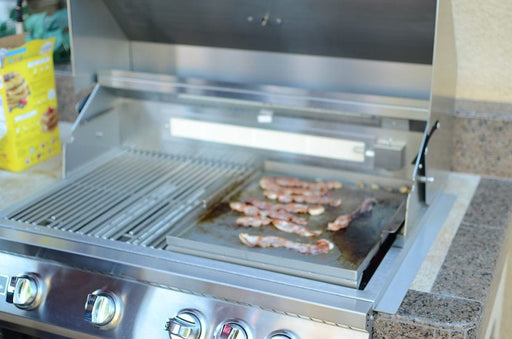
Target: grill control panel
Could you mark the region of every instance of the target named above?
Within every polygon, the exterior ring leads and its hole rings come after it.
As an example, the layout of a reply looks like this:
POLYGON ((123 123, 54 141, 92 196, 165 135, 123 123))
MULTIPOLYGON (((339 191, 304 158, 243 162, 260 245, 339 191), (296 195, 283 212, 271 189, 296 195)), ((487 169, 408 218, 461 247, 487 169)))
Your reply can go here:
POLYGON ((254 339, 258 338, 271 339, 334 338, 348 337, 357 339, 368 338, 368 333, 265 309, 245 304, 233 303, 227 300, 214 297, 188 293, 179 290, 72 268, 57 263, 13 255, 3 252, 0 256, 0 276, 5 278, 5 299, 0 299, 0 321, 9 322, 13 327, 30 328, 41 331, 41 337, 55 335, 77 337, 93 336, 97 337, 183 339, 254 339))

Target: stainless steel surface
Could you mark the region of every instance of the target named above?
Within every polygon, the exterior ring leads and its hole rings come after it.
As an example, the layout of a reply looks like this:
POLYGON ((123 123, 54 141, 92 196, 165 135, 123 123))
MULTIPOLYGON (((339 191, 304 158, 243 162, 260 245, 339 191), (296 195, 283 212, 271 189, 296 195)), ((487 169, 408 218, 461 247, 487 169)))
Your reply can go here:
POLYGON ((85 104, 79 117, 74 123, 72 135, 63 146, 66 155, 63 160, 64 175, 69 175, 71 171, 92 162, 96 158, 111 152, 113 148, 118 147, 120 142, 119 117, 116 111, 113 111, 115 102, 115 98, 109 93, 96 86, 90 95, 88 100, 85 104))
POLYGON ((71 47, 73 51, 72 64, 74 77, 75 91, 79 91, 86 88, 90 87, 96 79, 95 70, 111 68, 115 65, 119 67, 128 69, 130 66, 130 45, 121 29, 115 22, 111 14, 105 5, 103 0, 67 0, 67 4, 69 21, 71 47))
POLYGON ((451 167, 451 159, 454 147, 452 139, 454 118, 457 71, 455 40, 455 34, 453 24, 452 5, 452 1, 447 0, 439 2, 437 14, 436 38, 436 45, 434 51, 434 65, 432 73, 432 84, 430 106, 431 115, 430 124, 439 121, 440 127, 430 141, 428 147, 428 152, 426 156, 426 175, 430 177, 435 177, 435 181, 426 182, 426 195, 427 203, 431 203, 437 195, 441 193, 451 167))
POLYGON ((353 58, 431 64, 436 4, 432 2, 387 1, 320 1, 302 0, 291 3, 273 3, 263 4, 257 1, 246 1, 242 7, 235 0, 213 1, 201 6, 173 1, 153 0, 142 2, 134 0, 106 0, 105 3, 121 28, 130 40, 206 46, 213 46, 245 50, 257 50, 312 55, 322 55, 353 58), (254 16, 254 21, 247 21, 248 16, 254 16))
MULTIPOLYGON (((333 107, 329 110, 306 107, 313 100, 301 98, 299 94, 311 95, 311 93, 276 87, 245 90, 221 87, 222 84, 186 79, 174 83, 172 77, 120 72, 113 72, 116 76, 106 76, 112 88, 100 86, 96 89, 75 123, 72 142, 66 145, 66 175, 73 171, 119 147, 135 148, 167 153, 171 152, 176 142, 183 143, 183 139, 171 136, 171 119, 185 119, 265 130, 357 141, 365 144, 364 161, 359 163, 351 161, 328 161, 320 156, 299 158, 295 155, 279 153, 279 158, 287 157, 291 161, 305 161, 332 168, 350 168, 354 170, 373 170, 377 172, 383 168, 378 165, 389 166, 392 171, 388 176, 411 180, 413 167, 408 163, 418 152, 426 122, 421 120, 408 120, 414 116, 406 112, 421 111, 419 102, 407 100, 394 100, 390 98, 362 97, 332 93, 328 93, 333 99, 319 98, 333 107), (159 86, 166 88, 182 88, 183 84, 197 93, 228 91, 239 99, 231 99, 194 96, 169 93, 158 93, 159 86), (402 164, 398 162, 393 165, 382 162, 382 148, 390 149, 394 155, 396 151, 405 160, 402 164), (281 107, 260 102, 259 98, 279 99, 281 107), (261 112, 271 110, 272 120, 264 121, 260 120, 261 112), (391 121, 380 116, 386 111, 396 113, 396 117, 391 121), (119 89, 115 86, 134 89, 119 89), (247 91, 252 98, 246 96, 247 91)), ((252 148, 251 152, 266 157, 277 156, 276 151, 263 154, 252 148)), ((228 147, 229 152, 246 152, 247 149, 228 147)))
POLYGON ((305 108, 328 111, 332 114, 344 115, 370 115, 424 121, 428 120, 428 101, 408 98, 379 96, 377 95, 345 93, 341 92, 311 90, 273 85, 267 85, 221 81, 212 81, 194 78, 187 78, 158 74, 122 71, 117 70, 98 72, 98 81, 100 85, 117 89, 136 90, 154 93, 175 94, 185 97, 189 96, 197 99, 214 98, 222 98, 268 104, 274 107, 285 107, 299 109, 305 108))
MULTIPOLYGON (((375 272, 378 278, 372 289, 358 290, 354 289, 247 267, 128 244, 119 243, 40 228, 38 233, 31 226, 25 231, 18 223, 6 222, 7 227, 0 229, 1 243, 4 249, 11 253, 20 253, 21 257, 18 266, 25 259, 36 254, 41 261, 60 262, 92 271, 112 272, 114 276, 130 277, 130 279, 146 284, 150 276, 152 284, 169 288, 231 301, 240 304, 248 304, 290 315, 301 315, 337 324, 341 318, 344 324, 353 328, 365 328, 367 315, 374 299, 378 296, 378 291, 386 286, 389 270, 375 272), (12 239, 8 243, 4 239, 12 239)), ((85 299, 81 301, 80 309, 83 316, 83 303, 85 299)), ((38 269, 30 266, 27 271, 38 269)), ((392 265, 397 263, 390 258, 392 265)))
MULTIPOLYGON (((162 36, 163 31, 171 30, 171 25, 180 23, 180 30, 172 30, 172 35, 179 35, 192 24, 196 33, 200 27, 192 23, 194 16, 201 16, 209 5, 203 8, 199 6, 187 18, 191 21, 184 25, 183 19, 173 22, 166 18, 166 24, 154 32, 164 16, 175 15, 175 9, 163 12, 157 17, 140 14, 158 8, 153 6, 172 6, 173 2, 155 1, 141 12, 132 9, 143 4, 123 4, 120 11, 112 13, 105 9, 105 4, 112 5, 112 1, 97 1, 69 0, 73 49, 73 63, 75 75, 75 86, 76 90, 92 85, 98 70, 115 69, 176 75, 184 77, 202 77, 206 79, 245 83, 300 87, 310 89, 391 96, 429 100, 431 84, 431 60, 433 35, 425 39, 415 40, 414 35, 424 35, 426 26, 433 34, 434 26, 435 4, 408 3, 403 7, 368 1, 349 4, 345 2, 326 2, 316 6, 315 16, 328 9, 333 14, 339 12, 329 25, 325 24, 326 17, 316 22, 314 28, 334 32, 337 36, 333 42, 328 39, 318 39, 319 32, 310 32, 306 35, 298 34, 296 30, 288 32, 284 23, 272 34, 258 26, 247 25, 246 14, 238 17, 242 26, 257 35, 263 34, 265 39, 257 41, 266 44, 277 38, 281 51, 254 48, 237 48, 235 41, 240 39, 240 31, 236 34, 227 33, 239 25, 233 26, 223 33, 234 42, 221 47, 214 47, 196 42, 180 43, 180 39, 162 36), (295 51, 286 47, 288 39, 297 40, 304 45, 309 39, 320 49, 348 49, 355 44, 368 45, 372 39, 365 38, 373 29, 378 31, 379 49, 372 48, 372 58, 362 58, 342 53, 317 53, 313 50, 304 52, 295 51), (364 34, 346 35, 339 32, 354 29, 348 25, 357 15, 348 20, 341 20, 339 15, 343 16, 361 7, 370 6, 364 16, 364 20, 357 20, 359 29, 365 30, 364 34), (370 19, 375 16, 385 19, 386 25, 414 24, 415 29, 390 31, 382 35, 387 26, 374 26, 370 19), (134 22, 152 26, 149 30, 134 26, 134 22), (401 47, 392 49, 385 40, 392 40, 401 47), (129 26, 128 31, 136 30, 138 34, 129 34, 123 26, 129 26), (420 15, 422 24, 411 18, 420 15), (120 14, 130 12, 129 19, 120 14), (418 44, 424 46, 420 49, 411 47, 418 44), (399 49, 405 49, 405 54, 400 56, 399 49), (418 53, 424 56, 419 60, 418 53), (81 21, 81 17, 90 19, 81 21), (278 30, 284 27, 286 32, 278 30), (415 10, 423 11, 415 14, 415 10), (426 25, 420 29, 418 25, 426 25)), ((231 8, 225 3, 216 3, 219 9, 228 13, 223 19, 235 19, 231 8)), ((295 16, 289 20, 300 27, 311 20, 300 20, 295 16)), ((299 7, 307 3, 290 5, 276 5, 291 8, 305 14, 299 7)), ((243 7, 262 6, 256 3, 245 3, 243 7)), ((244 43, 250 43, 255 41, 245 36, 244 43)), ((214 45, 217 39, 209 39, 214 45)), ((178 3, 176 9, 182 8, 178 3)))
POLYGON ((428 101, 430 92, 432 65, 423 64, 357 59, 257 51, 252 51, 198 46, 167 44, 150 42, 132 41, 131 45, 132 53, 132 71, 174 75, 189 78, 202 78, 212 80, 258 85, 262 84, 293 87, 322 91, 335 91, 366 95, 376 95, 415 99, 428 101))
MULTIPOLYGON (((421 265, 430 248, 434 242, 447 217, 455 202, 455 196, 444 194, 440 194, 437 198, 424 214, 421 223, 426 227, 411 228, 411 234, 407 236, 413 241, 404 242, 405 249, 395 255, 402 255, 406 254, 401 264, 392 279, 390 286, 383 294, 375 305, 375 310, 379 312, 390 313, 396 313, 410 285, 415 277, 406 273, 408 271, 417 271, 421 265)), ((382 269, 387 269, 387 261, 381 264, 382 269)), ((396 248, 392 248, 391 251, 396 252, 396 248)))
POLYGON ((406 160, 406 145, 402 142, 398 142, 394 141, 387 139, 389 140, 378 140, 375 146, 374 152, 375 154, 375 167, 393 171, 399 170, 403 168, 405 164, 406 160))
MULTIPOLYGON (((262 338, 276 330, 292 328, 306 337, 314 337, 314 335, 343 337, 354 333, 356 338, 368 337, 368 333, 338 326, 333 323, 324 323, 318 320, 278 311, 283 303, 273 297, 275 308, 257 308, 246 303, 234 302, 221 298, 215 298, 207 293, 194 292, 189 290, 172 288, 166 285, 173 284, 174 279, 170 276, 164 284, 153 285, 143 281, 136 281, 128 277, 119 277, 121 271, 114 270, 109 274, 80 270, 59 264, 55 261, 51 261, 1 253, 0 273, 13 277, 20 271, 41 271, 41 279, 53 282, 45 298, 37 310, 28 311, 19 309, 5 302, 0 302, 1 318, 21 327, 25 326, 56 335, 85 338, 111 337, 124 338, 169 338, 168 332, 163 329, 168 318, 193 305, 202 310, 208 325, 205 329, 205 338, 212 338, 217 325, 227 320, 242 318, 251 330, 255 338, 262 338), (84 305, 87 295, 99 288, 106 288, 120 297, 124 304, 132 307, 126 307, 119 325, 109 330, 103 330, 90 325, 84 319, 84 305), (169 299, 173 302, 161 302, 169 299)), ((238 294, 235 290, 226 287, 233 293, 238 294)), ((60 256, 67 255, 61 251, 60 256)))

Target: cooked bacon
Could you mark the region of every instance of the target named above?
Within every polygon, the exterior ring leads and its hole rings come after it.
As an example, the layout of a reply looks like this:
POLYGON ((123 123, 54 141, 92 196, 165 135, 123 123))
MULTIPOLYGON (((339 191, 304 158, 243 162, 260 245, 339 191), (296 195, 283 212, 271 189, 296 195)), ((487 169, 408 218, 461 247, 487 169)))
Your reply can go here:
POLYGON ((241 217, 237 218, 236 223, 237 225, 247 227, 259 227, 263 226, 268 225, 272 222, 272 220, 267 218, 263 218, 258 216, 248 216, 244 217, 241 217))
POLYGON ((275 194, 284 195, 300 195, 317 197, 322 196, 329 196, 330 194, 328 190, 322 191, 318 190, 314 190, 299 188, 284 188, 276 186, 271 188, 267 189, 267 191, 271 191, 277 193, 275 194))
POLYGON ((260 216, 266 218, 278 219, 283 220, 289 220, 297 224, 306 225, 308 222, 305 218, 299 217, 284 210, 261 210, 255 206, 245 204, 238 202, 231 202, 230 205, 231 209, 239 212, 243 213, 248 216, 260 216))
POLYGON ((294 202, 298 203, 317 204, 336 206, 339 206, 341 203, 341 199, 334 199, 330 197, 324 196, 317 196, 295 195, 284 195, 276 194, 276 192, 268 191, 264 191, 264 195, 268 198, 272 200, 277 200, 282 203, 290 203, 294 202))
POLYGON ((319 236, 323 231, 314 231, 306 227, 286 220, 274 219, 258 216, 247 216, 245 217, 239 217, 236 221, 237 225, 245 227, 260 227, 272 224, 275 228, 279 230, 284 232, 297 234, 306 237, 319 236))
POLYGON ((325 187, 304 188, 300 187, 294 187, 280 186, 274 182, 270 182, 266 181, 264 182, 260 181, 260 185, 264 190, 276 192, 280 194, 293 195, 293 194, 298 195, 322 196, 329 194, 329 190, 325 187))
POLYGON ((273 218, 272 223, 278 230, 289 233, 294 233, 305 237, 318 236, 323 232, 321 231, 314 231, 304 226, 285 220, 274 219, 273 218))
POLYGON ((334 246, 331 242, 325 239, 320 239, 314 244, 310 244, 295 242, 281 237, 273 236, 256 236, 250 235, 246 233, 240 233, 239 238, 243 244, 252 247, 273 247, 277 248, 280 247, 296 251, 303 254, 312 254, 310 255, 324 254, 328 253, 334 246))
POLYGON ((231 201, 230 206, 231 209, 236 211, 241 212, 248 216, 256 216, 261 215, 260 213, 260 209, 255 206, 244 204, 240 202, 232 202, 231 201))
POLYGON ((331 231, 336 231, 348 227, 351 221, 363 214, 371 211, 377 202, 376 203, 376 199, 368 198, 363 201, 361 205, 356 208, 352 213, 344 215, 337 217, 335 221, 328 224, 327 230, 331 231))
POLYGON ((287 204, 277 204, 248 198, 244 201, 262 210, 283 210, 292 213, 308 213, 311 215, 318 215, 322 214, 325 210, 324 206, 319 205, 309 206, 311 205, 293 203, 287 204))
POLYGON ((335 181, 329 181, 325 182, 321 181, 316 182, 312 182, 289 177, 278 177, 274 178, 270 177, 263 177, 260 181, 260 185, 263 189, 267 189, 271 185, 277 185, 283 187, 292 187, 303 188, 311 190, 320 190, 318 191, 338 189, 342 187, 342 183, 335 181))

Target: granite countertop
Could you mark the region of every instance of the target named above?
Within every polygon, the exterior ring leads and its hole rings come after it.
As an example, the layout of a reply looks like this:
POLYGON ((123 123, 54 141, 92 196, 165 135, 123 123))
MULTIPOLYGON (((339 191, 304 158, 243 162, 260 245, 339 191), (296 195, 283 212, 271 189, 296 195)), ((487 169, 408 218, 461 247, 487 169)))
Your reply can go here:
MULTIPOLYGON (((456 200, 451 212, 426 257, 396 314, 374 313, 373 338, 476 338, 485 324, 495 294, 497 277, 502 270, 507 244, 508 231, 512 223, 511 212, 512 180, 489 178, 452 172, 450 184, 446 188, 447 193, 456 195, 456 200)), ((0 209, 18 199, 42 189, 57 181, 61 176, 62 156, 56 156, 20 173, 12 173, 0 170, 0 209)), ((60 123, 61 137, 69 135, 71 123, 60 123)))
MULTIPOLYGON (((0 169, 0 209, 15 201, 44 189, 55 182, 62 177, 62 155, 59 154, 43 162, 37 164, 21 172, 17 173, 6 171, 0 169)), ((62 141, 70 135, 72 124, 67 122, 59 122, 59 129, 62 141)))
POLYGON ((438 272, 433 275, 433 283, 430 289, 424 290, 416 289, 413 283, 396 314, 375 313, 374 338, 473 338, 482 337, 495 299, 497 286, 501 279, 505 260, 508 253, 508 240, 512 222, 511 210, 512 180, 492 178, 482 178, 479 183, 468 207, 447 250, 446 255, 438 272))

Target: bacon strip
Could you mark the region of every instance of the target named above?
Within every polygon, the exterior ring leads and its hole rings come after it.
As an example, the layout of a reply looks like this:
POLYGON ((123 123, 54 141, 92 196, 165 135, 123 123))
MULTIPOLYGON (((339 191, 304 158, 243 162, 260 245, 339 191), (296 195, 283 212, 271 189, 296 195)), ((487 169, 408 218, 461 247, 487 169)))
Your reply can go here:
POLYGON ((283 210, 292 213, 308 213, 311 215, 319 215, 324 213, 325 209, 323 206, 319 205, 312 206, 304 204, 298 204, 294 203, 286 204, 277 204, 264 201, 247 198, 245 202, 258 208, 262 210, 283 210))
POLYGON ((314 204, 320 204, 324 205, 339 206, 341 203, 341 199, 333 199, 329 197, 325 196, 317 196, 295 195, 282 195, 272 191, 264 191, 264 195, 269 199, 273 200, 277 200, 282 203, 293 203, 291 202, 314 204))
POLYGON ((237 225, 245 227, 259 227, 263 226, 268 225, 270 224, 272 220, 267 218, 264 218, 256 216, 248 216, 244 217, 241 217, 237 218, 236 223, 237 225))
POLYGON ((292 187, 305 188, 311 190, 329 190, 338 189, 342 187, 342 182, 333 181, 321 182, 323 181, 313 182, 307 181, 296 178, 286 177, 278 177, 274 178, 270 177, 263 177, 260 181, 260 185, 263 189, 267 189, 266 186, 274 184, 283 187, 292 187))
POLYGON ((275 219, 285 220, 289 220, 297 224, 306 225, 308 222, 305 218, 299 217, 284 210, 261 210, 255 206, 245 204, 238 202, 233 202, 229 204, 231 209, 245 214, 249 216, 258 216, 270 218, 275 219))
POLYGON ((363 201, 361 205, 356 208, 352 213, 340 216, 336 218, 334 222, 328 223, 327 230, 332 231, 336 231, 348 227, 351 221, 363 214, 371 211, 377 202, 376 203, 376 199, 368 198, 363 201))
POLYGON ((277 229, 284 232, 297 234, 306 237, 318 236, 323 232, 320 230, 314 231, 306 227, 286 220, 272 219, 264 217, 258 216, 248 216, 244 217, 239 217, 236 221, 237 225, 245 227, 259 227, 271 224, 277 229))
POLYGON ((306 227, 286 220, 282 220, 274 219, 272 222, 273 226, 277 228, 278 230, 289 233, 294 233, 305 237, 318 236, 323 232, 321 231, 314 231, 306 227))
POLYGON ((334 246, 331 242, 325 239, 320 239, 314 244, 308 244, 291 241, 287 239, 275 236, 256 236, 250 235, 246 233, 240 233, 239 238, 243 244, 252 247, 273 247, 277 248, 279 247, 288 249, 296 251, 303 254, 312 254, 310 255, 324 254, 328 253, 334 246))
POLYGON ((320 196, 324 195, 329 194, 329 190, 325 187, 304 188, 300 187, 291 187, 281 186, 273 182, 263 181, 263 178, 260 182, 260 187, 265 190, 279 192, 280 194, 293 195, 291 194, 300 195, 320 196))

